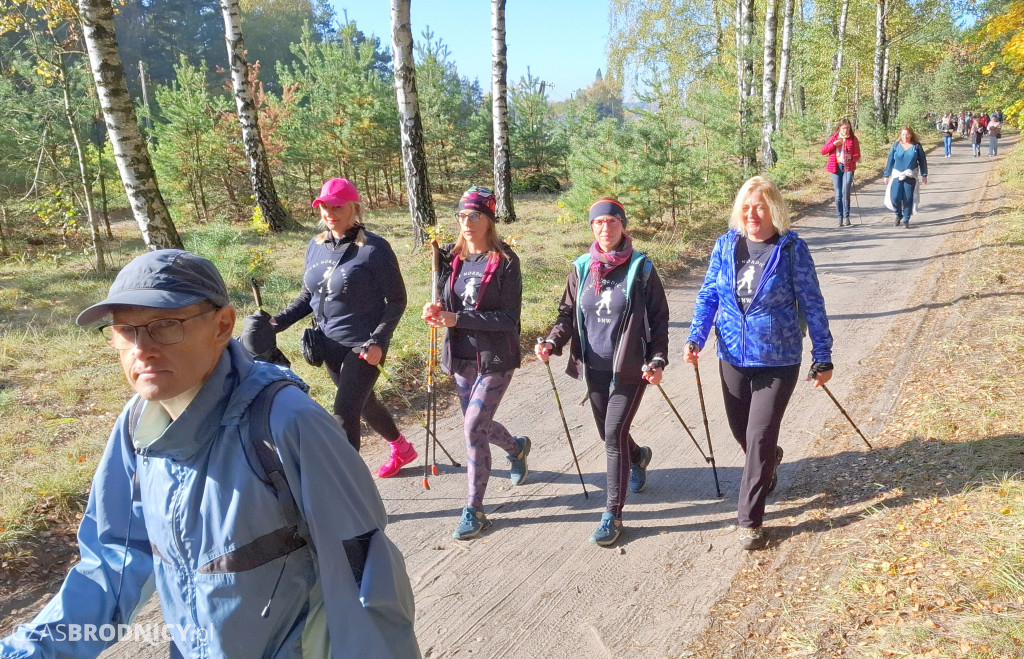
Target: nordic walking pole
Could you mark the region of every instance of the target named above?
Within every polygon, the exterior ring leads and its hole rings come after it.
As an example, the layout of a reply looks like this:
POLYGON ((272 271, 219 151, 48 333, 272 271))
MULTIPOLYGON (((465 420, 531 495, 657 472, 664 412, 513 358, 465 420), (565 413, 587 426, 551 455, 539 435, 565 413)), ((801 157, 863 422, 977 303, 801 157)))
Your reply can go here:
MULTIPOLYGON (((709 461, 707 457, 704 453, 695 437, 684 421, 661 384, 659 383, 657 387, 664 397, 671 410, 679 421, 695 445, 698 451, 705 460, 705 461, 709 461)), ((650 370, 645 364, 642 370, 645 371, 650 370)))
POLYGON ((708 419, 702 388, 698 365, 695 361, 693 364, 703 419, 710 455, 707 459, 712 466, 715 482, 717 496, 721 497, 721 495, 713 451, 713 447, 711 439, 708 419))
MULTIPOLYGON (((425 489, 429 489, 430 461, 429 457, 432 435, 431 429, 433 420, 432 415, 436 408, 433 404, 434 393, 434 373, 437 338, 437 329, 430 325, 429 332, 429 338, 427 372, 427 396, 424 425, 426 429, 424 451, 424 473, 423 482, 425 489)), ((439 248, 436 239, 431 239, 431 304, 435 306, 438 302, 437 282, 439 269, 439 248)), ((436 474, 436 463, 433 470, 436 474)))
MULTIPOLYGON (((408 398, 402 391, 398 384, 389 376, 382 366, 378 363, 376 367, 382 377, 392 385, 400 397, 412 413, 419 417, 419 413, 408 398)), ((460 463, 454 459, 448 451, 438 439, 434 436, 434 440, 455 467, 461 467, 460 463)), ((419 422, 426 427, 422 421, 419 422)))
MULTIPOLYGON (((575 451, 571 436, 560 400, 549 361, 544 361, 547 371, 561 419, 579 477, 585 498, 589 498, 579 465, 577 455, 575 451)), ((537 344, 542 344, 546 341, 542 337, 538 337, 537 344)))
POLYGON ((820 386, 831 399, 849 422, 868 447, 869 449, 873 449, 873 447, 868 440, 860 430, 853 420, 836 398, 831 392, 825 384, 821 384, 820 386))
POLYGON ((851 183, 851 189, 853 193, 854 198, 858 208, 858 212, 859 224, 863 225, 863 217, 861 209, 859 205, 859 198, 857 195, 856 188, 851 183))

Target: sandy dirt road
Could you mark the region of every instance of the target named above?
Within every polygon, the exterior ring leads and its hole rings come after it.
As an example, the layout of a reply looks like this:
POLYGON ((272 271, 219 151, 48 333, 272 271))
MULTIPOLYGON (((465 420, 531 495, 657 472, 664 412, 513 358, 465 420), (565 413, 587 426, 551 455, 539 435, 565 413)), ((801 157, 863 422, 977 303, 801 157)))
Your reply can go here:
MULTIPOLYGON (((388 532, 405 553, 417 600, 417 634, 426 657, 686 657, 686 645, 708 622, 708 612, 749 558, 738 546, 733 522, 743 454, 727 432, 714 353, 710 343, 702 362, 702 375, 723 498, 716 497, 712 474, 656 390, 648 390, 632 431, 637 441, 654 449, 647 491, 628 497, 624 513, 625 532, 617 547, 603 550, 587 542, 604 508, 605 457, 588 408, 579 405, 584 387, 563 374, 564 360, 552 361, 589 495, 584 499, 543 366, 532 359, 517 373, 498 417, 513 432, 533 439, 528 485, 510 488, 503 458, 497 455, 485 507, 494 527, 476 540, 461 543, 450 536, 465 501, 465 475, 443 464, 425 492, 420 469, 406 468, 398 478, 378 482, 391 518, 388 532)), ((991 176, 992 159, 970 157, 969 147, 958 141, 951 160, 932 150, 929 184, 923 189, 921 210, 908 229, 893 226, 893 215, 882 207, 882 179, 869 180, 880 164, 866 162, 858 172, 852 227, 836 228, 831 204, 813 208, 798 219, 795 229, 811 246, 830 315, 836 371, 830 387, 869 435, 883 423, 896 395, 908 355, 902 352, 930 305, 941 303, 930 295, 942 273, 948 238, 957 233, 996 183, 991 176)), ((766 522, 773 545, 786 539, 772 524, 809 513, 812 497, 795 498, 790 484, 829 477, 829 454, 865 449, 824 394, 801 382, 790 405, 780 440, 786 452, 778 489, 770 501, 766 522)), ((700 276, 669 284, 672 362, 663 385, 703 445, 703 431, 692 369, 679 358, 700 276)), ((439 437, 462 462, 461 415, 451 405, 439 421, 439 437)), ((141 659, 166 655, 166 648, 124 642, 103 656, 141 659)), ((152 600, 139 620, 159 620, 159 609, 152 600)), ((367 462, 375 466, 383 455, 369 454, 367 462)))

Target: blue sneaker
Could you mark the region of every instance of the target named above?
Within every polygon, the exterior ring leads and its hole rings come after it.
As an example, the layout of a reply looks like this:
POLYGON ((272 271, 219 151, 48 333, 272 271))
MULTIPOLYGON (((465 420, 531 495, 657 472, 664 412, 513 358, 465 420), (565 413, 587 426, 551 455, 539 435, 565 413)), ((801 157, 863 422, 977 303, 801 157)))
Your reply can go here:
POLYGON ((453 538, 462 540, 474 537, 482 531, 490 527, 491 523, 482 511, 478 511, 472 506, 466 506, 463 510, 462 516, 453 534, 453 538))
POLYGON ((639 463, 632 463, 630 468, 629 485, 630 492, 637 493, 641 492, 646 488, 647 482, 647 469, 652 457, 652 449, 649 447, 640 447, 641 457, 639 463))
POLYGON ((510 477, 512 485, 516 486, 524 484, 529 473, 527 462, 527 458, 531 449, 531 440, 527 437, 517 437, 513 439, 520 448, 520 453, 516 456, 507 456, 510 463, 510 477))
POLYGON ((621 534, 622 525, 621 520, 617 519, 610 513, 605 512, 602 516, 600 525, 593 533, 590 538, 591 542, 603 547, 613 545, 621 534))

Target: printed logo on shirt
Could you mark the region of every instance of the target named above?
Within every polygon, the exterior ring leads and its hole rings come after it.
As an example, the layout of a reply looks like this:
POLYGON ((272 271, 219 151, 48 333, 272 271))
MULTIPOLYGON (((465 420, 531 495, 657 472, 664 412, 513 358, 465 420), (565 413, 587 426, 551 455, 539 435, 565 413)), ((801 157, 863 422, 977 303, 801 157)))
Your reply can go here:
POLYGON ((599 323, 611 323, 612 309, 611 311, 612 298, 615 291, 624 289, 624 282, 616 282, 602 278, 600 297, 596 302, 594 308, 594 315, 599 323))
POLYGON ((737 282, 737 293, 742 296, 745 295, 753 295, 752 284, 757 270, 756 266, 752 264, 748 264, 744 270, 742 275, 737 282))
POLYGON ((482 278, 470 276, 465 278, 465 291, 461 297, 463 305, 466 307, 475 307, 477 303, 477 296, 482 278))

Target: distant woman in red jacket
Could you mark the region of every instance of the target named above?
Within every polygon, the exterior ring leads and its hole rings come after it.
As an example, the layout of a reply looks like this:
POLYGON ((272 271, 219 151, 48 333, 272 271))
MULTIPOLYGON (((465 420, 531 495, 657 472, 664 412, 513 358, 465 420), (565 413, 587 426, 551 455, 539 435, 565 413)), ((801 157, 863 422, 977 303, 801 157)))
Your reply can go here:
POLYGON ((853 175, 857 162, 861 156, 859 148, 859 143, 855 135, 850 121, 845 118, 839 121, 833 134, 821 150, 822 155, 828 155, 826 168, 832 175, 838 221, 838 226, 850 226, 850 194, 853 175))

